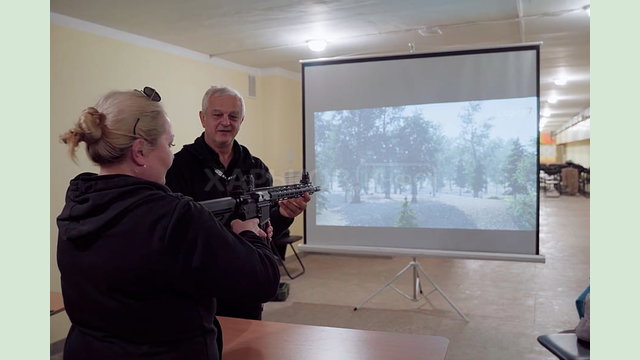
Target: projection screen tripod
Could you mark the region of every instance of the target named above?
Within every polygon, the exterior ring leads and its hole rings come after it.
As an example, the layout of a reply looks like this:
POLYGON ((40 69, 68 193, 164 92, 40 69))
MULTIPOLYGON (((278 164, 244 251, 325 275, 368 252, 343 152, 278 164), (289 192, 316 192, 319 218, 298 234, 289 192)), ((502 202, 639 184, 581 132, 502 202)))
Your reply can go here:
POLYGON ((470 321, 447 296, 430 277, 422 267, 416 260, 416 256, 412 258, 414 259, 390 280, 352 310, 356 311, 361 307, 380 293, 386 288, 389 287, 404 297, 411 301, 416 302, 424 298, 425 299, 434 292, 437 291, 449 304, 466 322, 470 321), (394 286, 393 283, 406 271, 410 269, 411 267, 413 274, 413 292, 412 296, 408 295, 394 286), (430 292, 425 295, 422 290, 420 277, 420 273, 430 282, 433 288, 430 292))

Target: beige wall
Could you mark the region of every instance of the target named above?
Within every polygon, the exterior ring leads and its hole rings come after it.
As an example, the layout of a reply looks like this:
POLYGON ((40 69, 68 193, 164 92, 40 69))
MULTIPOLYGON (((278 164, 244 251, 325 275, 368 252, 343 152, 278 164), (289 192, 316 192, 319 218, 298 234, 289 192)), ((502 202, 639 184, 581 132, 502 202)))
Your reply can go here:
POLYGON ((570 119, 569 126, 565 126, 562 130, 555 134, 555 138, 557 146, 556 153, 556 162, 563 163, 569 160, 588 168, 590 167, 590 117, 583 119, 570 119))
POLYGON ((563 163, 569 160, 584 167, 589 168, 590 166, 590 139, 565 143, 557 145, 540 145, 540 163, 546 164, 549 163, 563 163))
POLYGON ((556 150, 556 145, 554 145, 540 144, 539 163, 544 164, 552 163, 556 163, 557 161, 556 150))
MULTIPOLYGON (((60 291, 60 283, 56 260, 57 230, 55 220, 63 205, 65 191, 69 180, 82 171, 98 171, 87 159, 83 148, 78 154, 78 165, 68 158, 65 146, 59 142, 58 136, 71 127, 82 109, 93 105, 101 95, 113 89, 123 90, 151 86, 158 90, 174 128, 176 151, 199 135, 202 130, 198 118, 202 95, 208 86, 221 83, 236 88, 246 98, 247 114, 238 140, 249 147, 253 153, 267 163, 275 177, 277 184, 281 184, 284 172, 291 169, 298 170, 302 168, 302 134, 301 81, 279 76, 256 76, 257 97, 248 97, 248 72, 235 69, 175 54, 58 25, 51 24, 51 58, 50 161, 51 165, 50 182, 50 245, 51 249, 50 286, 52 291, 60 291)), ((64 312, 51 317, 51 342, 65 338, 69 323, 64 312)), ((292 232, 302 233, 302 221, 299 217, 294 224, 292 232)))
POLYGON ((572 142, 564 144, 564 155, 563 163, 569 160, 586 168, 590 168, 590 140, 584 140, 580 141, 572 142))
MULTIPOLYGON (((259 112, 247 114, 241 135, 253 134, 253 138, 245 140, 239 136, 239 141, 245 144, 249 144, 252 152, 266 162, 274 178, 274 185, 283 185, 292 181, 285 181, 284 177, 285 171, 301 171, 303 162, 302 141, 302 132, 301 81, 283 77, 271 76, 265 76, 257 79, 256 99, 260 99, 259 112), (255 122, 260 122, 260 132, 247 132, 245 126, 249 125, 248 121, 255 122), (260 146, 252 145, 259 142, 260 146)), ((293 234, 303 234, 303 224, 302 217, 298 217, 290 229, 293 234)))

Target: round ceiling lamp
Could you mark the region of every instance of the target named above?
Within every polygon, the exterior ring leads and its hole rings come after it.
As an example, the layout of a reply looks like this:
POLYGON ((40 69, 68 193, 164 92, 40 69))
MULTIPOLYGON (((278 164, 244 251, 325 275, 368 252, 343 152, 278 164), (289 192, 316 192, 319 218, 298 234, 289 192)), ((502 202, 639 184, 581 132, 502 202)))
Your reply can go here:
POLYGON ((325 49, 327 45, 327 41, 323 39, 311 39, 313 40, 309 40, 306 42, 309 49, 315 52, 319 52, 324 50, 325 49))

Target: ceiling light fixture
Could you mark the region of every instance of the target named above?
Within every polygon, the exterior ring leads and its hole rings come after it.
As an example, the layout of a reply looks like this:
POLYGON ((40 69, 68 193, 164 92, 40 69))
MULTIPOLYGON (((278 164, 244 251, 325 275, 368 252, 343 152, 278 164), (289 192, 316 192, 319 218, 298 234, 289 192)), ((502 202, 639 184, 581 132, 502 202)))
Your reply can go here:
POLYGON ((442 34, 442 30, 438 27, 437 26, 429 27, 423 26, 422 28, 418 29, 419 34, 423 36, 431 36, 438 35, 442 34))
POLYGON ((554 80, 554 84, 560 86, 562 86, 566 84, 567 83, 567 79, 563 77, 559 78, 557 78, 554 80))
POLYGON ((327 41, 323 39, 314 39, 306 41, 306 42, 309 49, 315 52, 319 52, 324 50, 325 49, 327 45, 327 41))
POLYGON ((551 115, 551 111, 548 109, 544 109, 541 114, 545 117, 549 117, 551 115))
POLYGON ((547 100, 547 102, 551 104, 555 104, 558 100, 559 99, 555 96, 550 96, 547 100))

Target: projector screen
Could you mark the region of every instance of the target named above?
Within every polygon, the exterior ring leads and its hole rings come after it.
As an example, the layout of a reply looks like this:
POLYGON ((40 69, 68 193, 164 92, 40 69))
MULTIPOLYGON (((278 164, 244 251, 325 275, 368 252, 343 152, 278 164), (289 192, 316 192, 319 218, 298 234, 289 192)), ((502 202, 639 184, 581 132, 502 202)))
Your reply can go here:
POLYGON ((378 57, 307 61, 302 63, 303 85, 304 156, 305 168, 322 191, 315 194, 305 214, 305 244, 300 247, 305 251, 394 255, 452 257, 543 262, 538 247, 539 192, 538 183, 539 44, 486 49, 378 57))

